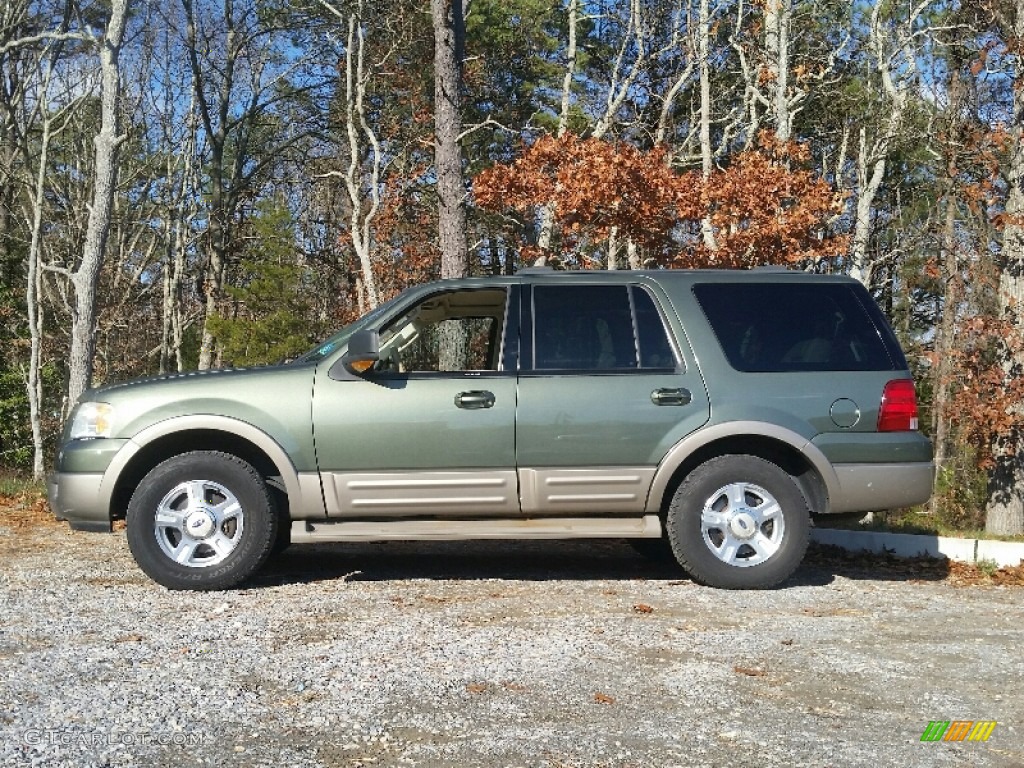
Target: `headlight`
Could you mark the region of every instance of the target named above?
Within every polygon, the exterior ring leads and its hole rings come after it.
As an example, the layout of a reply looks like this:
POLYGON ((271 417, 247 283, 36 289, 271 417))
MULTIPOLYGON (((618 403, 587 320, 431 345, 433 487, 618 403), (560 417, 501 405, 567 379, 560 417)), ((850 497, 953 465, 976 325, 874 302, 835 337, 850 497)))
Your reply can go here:
POLYGON ((80 404, 75 413, 69 433, 69 439, 105 437, 110 437, 113 412, 112 406, 106 403, 92 402, 85 402, 80 404))

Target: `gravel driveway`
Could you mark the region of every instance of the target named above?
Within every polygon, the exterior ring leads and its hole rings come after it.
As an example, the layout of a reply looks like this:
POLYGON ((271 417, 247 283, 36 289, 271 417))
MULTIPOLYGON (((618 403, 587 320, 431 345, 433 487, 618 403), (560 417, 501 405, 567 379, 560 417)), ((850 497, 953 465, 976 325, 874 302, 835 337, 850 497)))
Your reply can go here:
POLYGON ((343 545, 293 548, 277 559, 249 588, 224 594, 171 593, 145 579, 130 560, 123 532, 105 537, 43 525, 16 530, 0 527, 0 764, 54 766, 725 766, 1024 766, 1024 590, 1004 587, 952 587, 935 568, 868 569, 838 562, 820 549, 784 588, 765 592, 723 592, 695 586, 670 567, 649 564, 623 542, 576 542, 343 545), (999 723, 985 743, 922 743, 919 738, 930 720, 995 720, 999 723))

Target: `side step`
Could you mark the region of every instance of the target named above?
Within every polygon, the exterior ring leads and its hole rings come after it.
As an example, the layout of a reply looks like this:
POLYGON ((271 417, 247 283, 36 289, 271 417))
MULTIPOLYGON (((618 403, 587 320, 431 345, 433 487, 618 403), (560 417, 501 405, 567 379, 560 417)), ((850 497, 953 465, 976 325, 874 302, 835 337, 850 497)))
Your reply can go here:
POLYGON ((658 515, 647 515, 639 518, 567 518, 447 520, 345 521, 296 521, 292 523, 291 543, 377 541, 396 540, 539 539, 588 538, 660 538, 661 524, 658 515))

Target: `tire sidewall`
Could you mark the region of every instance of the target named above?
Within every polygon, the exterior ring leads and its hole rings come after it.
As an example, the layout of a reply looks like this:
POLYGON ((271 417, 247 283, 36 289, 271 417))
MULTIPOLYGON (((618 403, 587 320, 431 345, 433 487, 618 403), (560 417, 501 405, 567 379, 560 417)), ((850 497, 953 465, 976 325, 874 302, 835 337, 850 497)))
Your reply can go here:
POLYGON ((747 455, 729 455, 715 458, 699 466, 687 477, 674 494, 666 520, 669 539, 677 559, 694 579, 709 586, 730 589, 754 589, 771 587, 788 578, 798 567, 806 551, 810 528, 810 515, 806 499, 794 480, 782 469, 767 460, 747 455), (701 520, 704 502, 722 487, 737 482, 744 482, 761 487, 776 499, 781 509, 784 525, 783 540, 777 552, 760 565, 742 567, 721 562, 704 541, 701 520))
POLYGON ((205 590, 224 589, 236 585, 257 570, 267 558, 277 531, 276 518, 267 488, 253 467, 236 457, 221 453, 199 451, 174 457, 163 462, 146 475, 132 496, 127 513, 127 537, 130 550, 140 568, 155 581, 171 589, 205 590), (219 483, 235 495, 244 512, 244 525, 239 543, 223 562, 204 567, 188 567, 176 563, 163 552, 157 540, 155 530, 155 516, 159 504, 174 487, 189 480, 207 480, 219 483))

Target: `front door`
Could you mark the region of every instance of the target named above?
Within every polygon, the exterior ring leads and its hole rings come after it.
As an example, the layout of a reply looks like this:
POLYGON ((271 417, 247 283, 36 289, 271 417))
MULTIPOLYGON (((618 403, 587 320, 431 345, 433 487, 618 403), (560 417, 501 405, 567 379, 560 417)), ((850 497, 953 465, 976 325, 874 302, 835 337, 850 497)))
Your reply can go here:
POLYGON ((314 437, 328 515, 363 518, 515 516, 519 514, 515 460, 516 371, 505 361, 512 358, 505 344, 511 286, 497 284, 494 288, 438 291, 381 320, 381 358, 371 371, 359 377, 332 378, 326 364, 317 372, 313 402, 314 437))
POLYGON ((556 282, 539 282, 524 292, 522 369, 518 396, 516 453, 523 513, 541 515, 621 514, 643 512, 656 467, 671 446, 709 420, 710 408, 706 391, 684 338, 675 341, 651 291, 643 285, 573 283, 560 279, 556 282))

